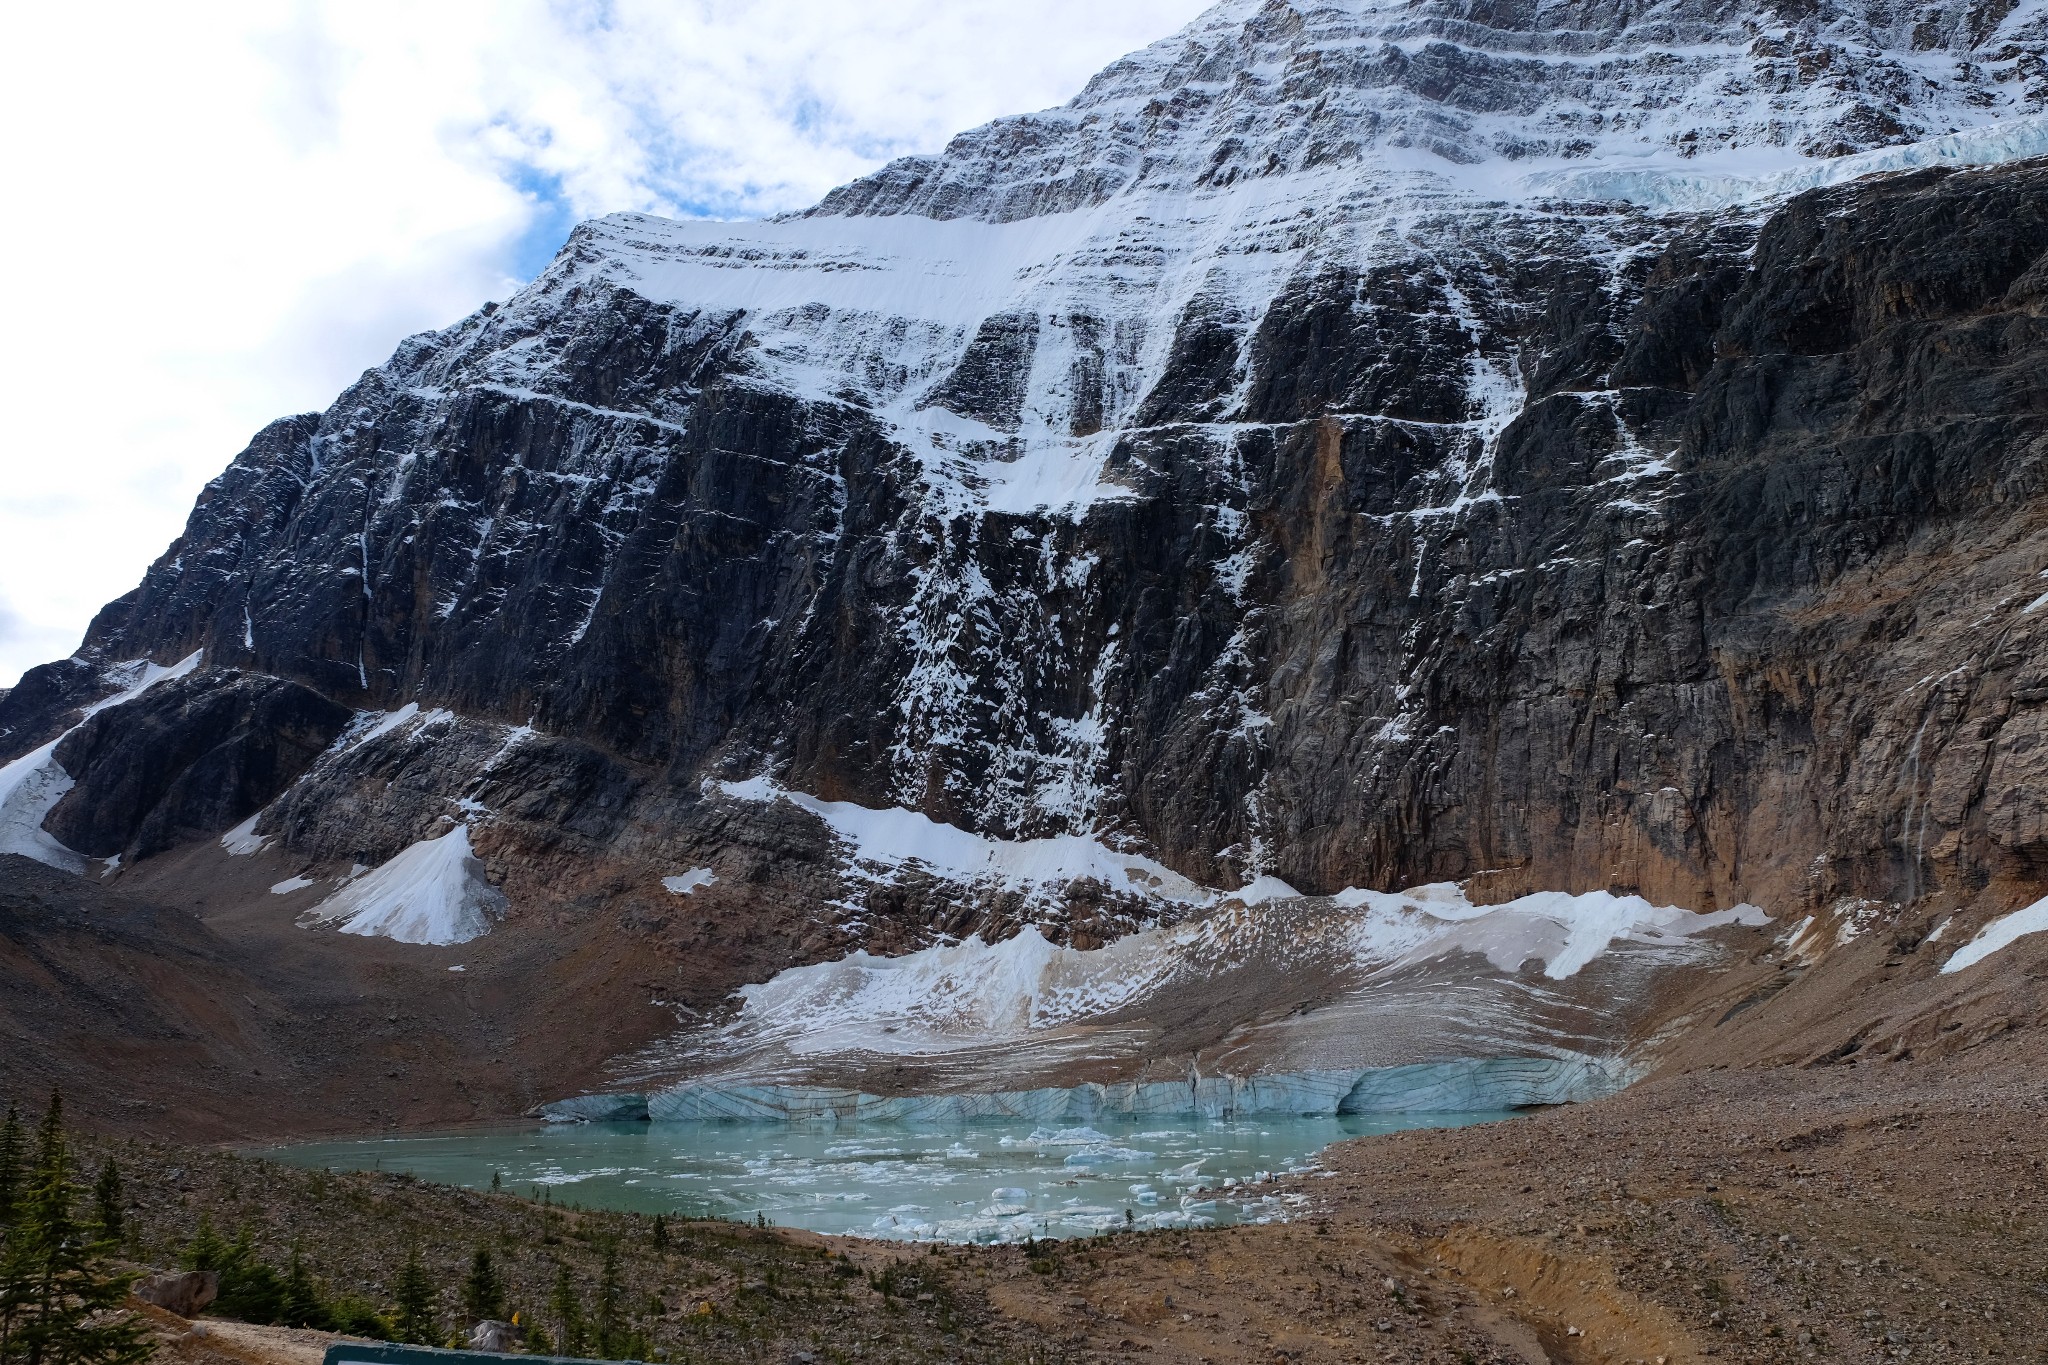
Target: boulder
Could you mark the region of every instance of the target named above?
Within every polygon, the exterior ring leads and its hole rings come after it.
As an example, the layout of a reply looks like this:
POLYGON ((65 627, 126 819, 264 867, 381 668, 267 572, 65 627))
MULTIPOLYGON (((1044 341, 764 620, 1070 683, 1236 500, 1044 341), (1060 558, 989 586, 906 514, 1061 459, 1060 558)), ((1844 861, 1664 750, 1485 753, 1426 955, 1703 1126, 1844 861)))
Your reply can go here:
POLYGON ((483 1320, 474 1324, 469 1337, 469 1350, 498 1353, 512 1353, 516 1351, 518 1339, 516 1330, 511 1323, 498 1320, 483 1320))
POLYGON ((135 1285, 133 1292, 138 1299, 185 1318, 194 1317, 217 1298, 219 1289, 219 1276, 213 1271, 187 1271, 183 1272, 159 1272, 144 1278, 135 1285))

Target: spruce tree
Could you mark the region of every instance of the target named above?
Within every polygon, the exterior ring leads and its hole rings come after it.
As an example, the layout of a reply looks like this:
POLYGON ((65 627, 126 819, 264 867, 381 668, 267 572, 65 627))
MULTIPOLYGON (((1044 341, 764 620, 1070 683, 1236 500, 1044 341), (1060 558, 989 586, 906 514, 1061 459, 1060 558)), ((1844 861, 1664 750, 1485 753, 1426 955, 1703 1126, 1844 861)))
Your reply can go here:
POLYGON ((231 1256, 231 1248, 214 1227, 209 1214, 202 1211, 193 1236, 179 1256, 181 1264, 187 1270, 222 1272, 231 1256))
POLYGON ((475 1249, 470 1269, 463 1286, 463 1301, 466 1314, 471 1323, 487 1320, 501 1320, 506 1316, 504 1290, 487 1249, 480 1246, 475 1249))
POLYGON ((254 1245, 251 1230, 244 1223, 217 1269, 220 1275, 219 1295, 212 1308, 217 1314, 256 1323, 273 1323, 279 1319, 283 1297, 283 1280, 272 1267, 261 1259, 254 1245))
POLYGON ((526 1323, 520 1348, 527 1354, 542 1355, 554 1355, 555 1349, 553 1341, 536 1320, 526 1323))
POLYGON ((124 1216, 125 1196, 117 1165, 111 1156, 104 1160, 94 1187, 94 1198, 98 1227, 98 1239, 110 1248, 118 1246, 124 1233, 124 1216))
POLYGON ((623 1294, 617 1245, 607 1242, 604 1251, 596 1307, 596 1344, 599 1355, 608 1359, 620 1359, 626 1333, 622 1302, 623 1294))
POLYGON ((0 1125, 0 1228, 11 1224, 23 1182, 26 1140, 17 1108, 10 1102, 4 1123, 0 1125))
POLYGON ((561 1354, 573 1356, 581 1354, 585 1346, 585 1325, 580 1301, 568 1268, 565 1264, 558 1262, 558 1272, 549 1303, 549 1308, 555 1319, 557 1327, 556 1344, 561 1354))
POLYGON ((70 1177, 70 1161, 63 1134, 61 1098, 55 1091, 38 1134, 34 1163, 18 1193, 0 1261, 0 1360, 10 1365, 137 1365, 154 1353, 139 1322, 120 1310, 134 1277, 111 1272, 73 1210, 80 1191, 70 1177))
POLYGON ((651 1235, 651 1242, 654 1249, 658 1252, 664 1251, 668 1248, 670 1240, 665 1218, 661 1213, 657 1213, 653 1220, 651 1235))
POLYGON ((394 1315, 395 1335, 400 1342, 421 1345, 437 1345, 440 1340, 433 1286, 420 1259, 419 1249, 416 1244, 411 1249, 398 1277, 395 1288, 396 1303, 394 1315))
POLYGON ((304 1263, 300 1247, 294 1242, 280 1297, 278 1320, 287 1326, 324 1329, 330 1325, 331 1316, 319 1293, 318 1289, 304 1263))

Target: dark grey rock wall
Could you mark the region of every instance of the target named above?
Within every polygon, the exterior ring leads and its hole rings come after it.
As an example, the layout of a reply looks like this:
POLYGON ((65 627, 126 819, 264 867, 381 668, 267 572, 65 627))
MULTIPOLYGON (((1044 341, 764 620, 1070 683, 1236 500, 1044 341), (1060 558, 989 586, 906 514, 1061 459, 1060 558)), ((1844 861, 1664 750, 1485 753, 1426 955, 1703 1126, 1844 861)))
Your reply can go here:
MULTIPOLYGON (((83 850, 145 853, 236 820, 280 791, 350 708, 436 707, 542 736, 496 760, 497 738, 423 739, 412 767, 294 793, 275 816, 288 844, 318 857, 389 856, 469 790, 521 816, 498 858, 601 862, 703 835, 702 777, 776 768, 790 787, 1015 837, 1099 827, 1204 880, 1274 871, 1306 891, 1476 876, 1497 889, 1609 885, 1700 903, 1960 889, 2048 868, 2048 795, 2033 631, 2048 423, 2048 166, 1890 177, 1796 198, 1757 230, 1732 216, 1598 221, 1605 258, 1545 214, 1445 218, 1407 260, 1301 278, 1257 323, 1188 307, 1141 424, 1118 437, 1107 475, 1130 490, 1079 515, 938 512, 920 493, 917 468, 862 401, 802 401, 759 385, 742 323, 559 275, 532 303, 412 340, 325 413, 274 423, 207 489, 179 542, 92 626, 87 663, 205 650, 210 669, 65 741, 79 784, 50 828, 83 850), (480 379, 477 359, 518 344, 546 354, 542 377, 523 390, 480 379), (1475 365, 1521 394, 1496 433, 1471 399, 1475 365)), ((1017 422, 1015 375, 1039 341, 1024 321, 992 318, 938 392, 995 427, 1017 422)), ((38 669, 0 703, 8 752, 48 739, 99 684, 88 665, 38 669)))

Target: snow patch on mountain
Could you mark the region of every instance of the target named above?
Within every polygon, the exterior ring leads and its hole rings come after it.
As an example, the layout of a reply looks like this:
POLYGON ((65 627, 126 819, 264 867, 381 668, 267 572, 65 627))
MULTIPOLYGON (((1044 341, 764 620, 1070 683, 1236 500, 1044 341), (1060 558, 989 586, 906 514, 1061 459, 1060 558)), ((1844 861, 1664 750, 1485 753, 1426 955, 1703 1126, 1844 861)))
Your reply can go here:
POLYGON ((261 851, 269 842, 268 838, 256 834, 255 829, 263 813, 260 809, 223 834, 218 842, 229 856, 251 856, 261 851))
POLYGON ((1333 964, 1371 978, 1459 953, 1482 956, 1495 971, 1512 974, 1535 961, 1551 981, 1572 977, 1618 945, 1689 955, 1695 936, 1715 927, 1769 923, 1754 905, 1703 914, 1606 892, 1532 894, 1500 905, 1474 906, 1460 887, 1445 882, 1394 894, 1348 889, 1318 907, 1305 898, 1230 904, 1193 922, 1131 934, 1097 949, 1053 945, 1035 926, 993 945, 975 937, 888 959, 861 951, 831 962, 787 969, 767 982, 742 988, 740 1014, 726 1030, 726 1044, 747 1052, 768 1044, 795 1058, 856 1051, 924 1056, 977 1048, 1137 1009, 1171 985, 1208 980, 1261 954, 1282 962, 1333 964))
POLYGON ((440 837, 414 843, 387 862, 357 878, 307 912, 300 922, 305 925, 337 924, 342 933, 390 938, 403 943, 446 946, 470 941, 487 933, 493 920, 503 915, 509 905, 504 895, 486 880, 483 867, 471 849, 468 827, 460 825, 440 837))
POLYGON ((201 663, 202 651, 195 651, 171 666, 158 665, 146 659, 116 664, 104 672, 102 680, 119 690, 82 710, 78 721, 54 739, 0 767, 0 854, 15 853, 66 871, 83 874, 87 860, 41 828, 45 819, 76 783, 53 756, 58 745, 92 716, 132 700, 159 683, 189 674, 201 663))
MULTIPOLYGON (((1102 464, 1161 376, 1181 318, 1202 313, 1248 333, 1287 287, 1329 263, 1363 266, 1447 237, 1450 219, 1551 212, 1558 201, 1624 203, 1655 213, 1752 206, 1879 171, 1998 162, 2048 152, 2048 120, 2037 54, 2048 33, 2048 6, 2020 4, 1981 33, 1978 15, 1951 4, 1908 21, 1891 6, 1851 2, 1803 19, 1669 0, 1645 8, 1592 5, 1564 16, 1474 15, 1464 6, 1366 0, 1294 4, 1225 0, 1177 34, 1110 65, 1065 107, 1000 120, 959 135, 940 157, 910 157, 835 192, 807 213, 756 223, 677 222, 624 213, 585 224, 534 297, 597 278, 747 332, 761 381, 810 400, 864 406, 922 463, 936 512, 1077 510, 1120 494, 1102 464), (1011 411, 970 410, 948 385, 979 343, 1008 335, 1023 392, 1011 411)), ((1494 427, 1520 407, 1519 382, 1510 394, 1476 393, 1475 406, 1494 427)), ((520 387, 525 352, 498 382, 520 387)), ((1597 213, 1575 229, 1598 234, 1597 213)))
POLYGON ((1708 169, 1681 164, 1662 166, 1573 168, 1529 173, 1515 183, 1522 197, 1629 202, 1655 210, 1704 211, 1779 200, 1801 192, 1844 184, 1867 175, 1949 166, 1958 167, 1994 164, 2048 155, 2048 115, 2016 116, 2007 123, 1955 132, 1918 142, 1818 161, 1803 159, 1796 164, 1747 174, 1731 169, 1708 169))
POLYGON ((396 731, 420 729, 455 720, 454 713, 441 707, 423 711, 417 703, 408 703, 392 711, 360 711, 330 747, 329 754, 337 754, 371 744, 396 731))
POLYGON ((1969 942, 1955 952, 1941 968, 1943 974, 1957 973, 1980 962, 2024 936, 2048 931, 2048 898, 2044 898, 1992 921, 1969 942))
POLYGON ((1065 835, 1025 840, 1007 840, 976 834, 903 807, 872 808, 789 791, 764 774, 742 782, 717 782, 709 785, 727 796, 756 802, 786 801, 820 818, 841 842, 850 873, 885 881, 908 869, 970 887, 1054 895, 1077 880, 1093 879, 1115 890, 1185 907, 1210 904, 1222 894, 1201 886, 1150 858, 1114 851, 1090 836, 1065 835))

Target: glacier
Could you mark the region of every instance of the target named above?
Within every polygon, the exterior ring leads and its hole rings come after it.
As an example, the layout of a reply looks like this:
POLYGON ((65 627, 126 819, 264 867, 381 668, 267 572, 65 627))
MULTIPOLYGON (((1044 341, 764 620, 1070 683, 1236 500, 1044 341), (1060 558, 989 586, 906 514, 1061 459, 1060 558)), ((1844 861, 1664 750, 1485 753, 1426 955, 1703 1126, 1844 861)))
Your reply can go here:
POLYGON ((1281 884, 1244 898, 1219 891, 1190 918, 1083 949, 1053 944, 1034 925, 994 944, 973 936, 890 958, 858 951, 837 960, 790 968, 739 990, 732 1019, 691 1029, 630 1062, 630 1090, 563 1103, 557 1118, 646 1115, 656 1120, 891 1119, 950 1122, 986 1116, 1080 1123, 1095 1115, 1379 1112, 1499 1109, 1591 1098, 1625 1085, 1640 1069, 1628 1027, 1634 1000, 1653 976, 1716 957, 1709 931, 1766 926, 1771 921, 1754 905, 1701 914, 1614 893, 1539 893, 1479 906, 1456 884, 1432 884, 1393 894, 1350 888, 1329 897, 1304 897, 1281 884), (1221 1028, 1171 1044, 1159 1021, 1192 1012, 1222 1020, 1221 1028), (1062 1079, 1092 1072, 1115 1079, 1062 1079))

